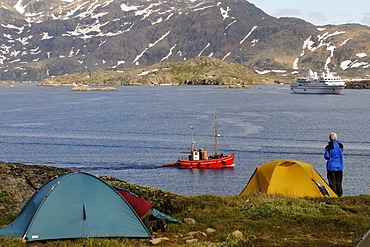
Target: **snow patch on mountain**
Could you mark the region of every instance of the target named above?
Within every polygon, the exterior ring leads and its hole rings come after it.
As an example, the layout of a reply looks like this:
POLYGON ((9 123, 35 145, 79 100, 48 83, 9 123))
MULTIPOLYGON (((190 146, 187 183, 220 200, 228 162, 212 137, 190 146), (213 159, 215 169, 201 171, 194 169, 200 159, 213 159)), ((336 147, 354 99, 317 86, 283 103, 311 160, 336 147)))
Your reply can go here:
POLYGON ((258 26, 253 26, 253 27, 250 31, 239 43, 242 44, 252 33, 258 26))
POLYGON ((161 41, 171 33, 171 31, 168 31, 168 32, 161 36, 158 40, 153 43, 151 43, 138 55, 136 57, 132 63, 132 64, 139 65, 139 64, 138 60, 143 56, 148 49, 153 47, 161 41))
POLYGON ((359 53, 355 55, 358 56, 356 57, 363 58, 367 56, 367 54, 365 53, 359 53))
POLYGON ((221 7, 220 10, 221 14, 223 18, 223 20, 224 20, 229 17, 229 13, 230 9, 231 8, 227 7, 226 10, 221 7))
POLYGON ((175 45, 173 45, 170 49, 169 53, 164 57, 160 60, 161 62, 168 59, 172 54, 173 51, 177 45, 176 43, 175 45))
POLYGON ((208 44, 202 49, 198 55, 198 57, 202 56, 202 54, 210 45, 210 43, 206 43, 208 44))
POLYGON ((45 40, 53 38, 53 36, 50 36, 47 32, 43 32, 41 40, 45 40))
POLYGON ((16 9, 22 16, 25 12, 25 10, 26 6, 24 4, 23 6, 23 2, 22 0, 18 0, 18 2, 13 6, 15 10, 16 9))
MULTIPOLYGON (((338 48, 333 42, 330 38, 338 35, 345 34, 345 31, 335 31, 331 33, 327 32, 323 33, 316 36, 317 40, 316 42, 311 35, 305 40, 303 42, 302 50, 300 56, 295 59, 292 66, 293 70, 298 70, 300 66, 298 66, 300 58, 306 55, 306 50, 312 53, 323 47, 325 47, 327 51, 331 51, 325 62, 324 69, 329 69, 329 65, 334 57, 336 49, 338 48)), ((341 62, 340 67, 344 70, 351 68, 359 67, 369 65, 365 62, 358 62, 357 60, 353 61, 348 59, 341 62)), ((353 38, 348 38, 343 40, 339 47, 345 46, 349 40, 353 38)), ((360 58, 366 57, 368 55, 365 53, 359 53, 355 55, 360 58)), ((327 29, 319 29, 323 31, 327 29)))
POLYGON ((121 7, 120 5, 122 11, 127 12, 131 11, 135 11, 141 6, 127 6, 124 2, 122 5, 121 3, 121 7))

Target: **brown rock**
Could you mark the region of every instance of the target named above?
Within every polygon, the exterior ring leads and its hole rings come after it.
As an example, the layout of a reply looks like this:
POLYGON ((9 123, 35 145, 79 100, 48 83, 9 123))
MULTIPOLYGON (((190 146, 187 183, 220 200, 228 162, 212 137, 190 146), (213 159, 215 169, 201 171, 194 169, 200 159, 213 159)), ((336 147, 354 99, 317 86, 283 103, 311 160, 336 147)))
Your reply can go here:
POLYGON ((236 239, 240 239, 244 238, 244 236, 242 232, 238 230, 235 231, 230 234, 231 238, 236 239))
POLYGON ((212 228, 207 228, 206 231, 207 234, 211 234, 215 232, 216 232, 216 230, 212 228))
POLYGON ((198 239, 194 238, 195 239, 191 239, 184 241, 189 244, 193 243, 197 243, 198 241, 198 239))
POLYGON ((154 238, 149 241, 154 245, 156 245, 164 242, 165 241, 169 241, 169 238, 165 237, 162 237, 158 238, 154 238))
POLYGON ((183 222, 187 224, 194 225, 196 224, 196 221, 194 219, 190 218, 185 218, 184 217, 183 222))

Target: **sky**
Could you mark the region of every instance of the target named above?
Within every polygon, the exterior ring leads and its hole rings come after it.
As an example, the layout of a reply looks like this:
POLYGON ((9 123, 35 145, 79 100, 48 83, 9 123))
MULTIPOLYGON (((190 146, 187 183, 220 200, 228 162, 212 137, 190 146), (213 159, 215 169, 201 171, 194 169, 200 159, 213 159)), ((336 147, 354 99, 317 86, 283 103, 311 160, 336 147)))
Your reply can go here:
POLYGON ((370 0, 293 0, 247 0, 269 15, 276 17, 296 17, 307 21, 315 25, 338 24, 353 23, 357 23, 370 26, 370 0))

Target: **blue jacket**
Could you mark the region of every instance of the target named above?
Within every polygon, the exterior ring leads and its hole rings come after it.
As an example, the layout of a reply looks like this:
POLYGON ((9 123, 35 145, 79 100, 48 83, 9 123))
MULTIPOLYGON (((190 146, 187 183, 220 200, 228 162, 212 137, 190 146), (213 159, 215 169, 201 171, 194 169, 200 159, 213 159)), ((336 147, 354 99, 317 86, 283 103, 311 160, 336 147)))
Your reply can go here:
POLYGON ((336 140, 334 140, 329 142, 327 146, 325 148, 325 152, 324 157, 327 161, 327 170, 330 171, 342 171, 344 167, 343 156, 343 145, 339 142, 336 140))

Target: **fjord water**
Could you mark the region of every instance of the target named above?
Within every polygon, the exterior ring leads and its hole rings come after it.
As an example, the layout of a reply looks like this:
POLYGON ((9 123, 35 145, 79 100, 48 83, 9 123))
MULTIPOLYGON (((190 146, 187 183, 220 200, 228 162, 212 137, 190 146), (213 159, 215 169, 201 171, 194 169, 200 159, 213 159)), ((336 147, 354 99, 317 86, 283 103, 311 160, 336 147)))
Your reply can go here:
POLYGON ((0 161, 55 166, 82 170, 94 174, 114 176, 122 180, 141 185, 145 185, 184 195, 208 194, 229 195, 239 194, 246 185, 256 166, 272 160, 286 158, 300 160, 312 164, 326 181, 325 162, 323 152, 330 132, 336 131, 345 148, 344 195, 370 194, 370 134, 369 130, 370 110, 369 106, 370 90, 343 90, 343 95, 301 95, 291 93, 288 85, 252 86, 248 89, 229 89, 211 86, 195 86, 119 87, 119 91, 81 92, 70 92, 68 87, 39 87, 33 84, 18 84, 14 86, 0 85, 0 161), (212 150, 214 146, 214 115, 218 116, 220 131, 220 150, 225 154, 236 152, 235 165, 234 169, 208 170, 165 168, 161 164, 173 162, 191 147, 190 126, 194 126, 194 137, 198 148, 206 147, 212 150))

